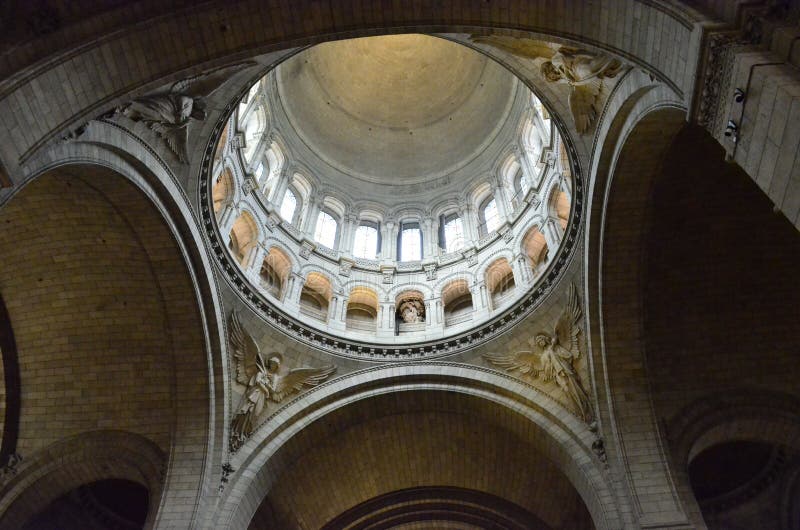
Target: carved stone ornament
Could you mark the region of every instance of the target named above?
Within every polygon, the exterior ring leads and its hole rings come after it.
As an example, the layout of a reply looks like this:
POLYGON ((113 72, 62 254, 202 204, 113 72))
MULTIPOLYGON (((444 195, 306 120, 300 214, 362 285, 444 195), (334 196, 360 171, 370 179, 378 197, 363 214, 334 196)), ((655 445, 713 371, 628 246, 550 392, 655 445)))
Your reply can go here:
POLYGON ((90 122, 86 122, 75 128, 70 130, 59 139, 65 143, 74 141, 78 139, 85 134, 89 127, 90 122))
POLYGON ((314 244, 307 240, 303 240, 299 253, 302 258, 307 260, 310 256, 312 251, 314 250, 315 246, 314 244))
POLYGON ((178 81, 166 90, 157 91, 136 99, 116 110, 133 121, 144 123, 166 142, 171 151, 177 156, 181 163, 188 164, 188 126, 191 120, 203 121, 206 117, 206 104, 204 98, 209 96, 237 71, 257 63, 248 62, 220 68, 178 81))
POLYGON ((218 489, 221 494, 229 481, 230 475, 236 470, 228 463, 222 464, 222 471, 220 480, 220 484, 218 489))
POLYGON ((7 463, 0 470, 0 482, 4 483, 12 477, 17 474, 19 464, 22 462, 23 458, 19 453, 13 453, 9 455, 7 463))
POLYGON ((425 264, 424 267, 427 281, 437 280, 437 267, 436 263, 425 264))
POLYGON ((577 132, 586 135, 594 124, 599 114, 601 93, 603 92, 603 80, 616 77, 625 68, 620 61, 610 56, 581 49, 562 46, 553 47, 553 45, 532 39, 498 35, 471 36, 472 41, 479 44, 485 44, 523 58, 537 60, 544 80, 551 83, 567 84, 570 88, 569 105, 577 132))
POLYGON ((232 312, 230 318, 230 342, 236 364, 236 382, 247 387, 231 420, 230 450, 235 453, 251 435, 255 428, 259 417, 266 408, 269 402, 279 403, 289 396, 320 384, 336 371, 336 366, 330 365, 319 368, 305 367, 288 370, 283 367, 283 355, 276 351, 264 356, 253 338, 242 326, 236 313, 232 312))
POLYGON ((579 337, 582 318, 582 312, 579 299, 574 285, 570 285, 567 297, 567 304, 554 327, 553 332, 541 331, 536 334, 534 340, 539 351, 521 351, 509 354, 489 353, 482 355, 487 361, 510 372, 518 372, 524 376, 541 379, 546 382, 553 380, 573 404, 580 417, 589 424, 593 417, 592 408, 589 396, 582 384, 579 376, 573 365, 574 360, 580 357, 579 337))
POLYGON ((247 175, 242 183, 242 190, 245 195, 247 195, 255 191, 258 187, 254 177, 251 175, 247 175))
POLYGON ((383 276, 383 284, 392 284, 395 270, 394 267, 385 267, 381 266, 381 272, 383 276))
POLYGON ((339 271, 339 275, 346 277, 350 277, 352 267, 354 263, 348 260, 342 259, 340 262, 339 271))
POLYGON ((469 250, 465 251, 464 255, 467 259, 467 263, 468 267, 472 267, 477 265, 478 261, 478 256, 474 248, 469 250))

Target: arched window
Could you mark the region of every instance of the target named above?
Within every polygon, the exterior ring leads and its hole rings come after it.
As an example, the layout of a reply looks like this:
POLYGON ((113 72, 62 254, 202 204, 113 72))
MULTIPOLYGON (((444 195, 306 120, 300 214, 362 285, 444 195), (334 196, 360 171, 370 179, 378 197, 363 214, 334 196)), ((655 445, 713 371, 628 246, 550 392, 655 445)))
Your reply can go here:
POLYGON ((399 248, 398 257, 399 261, 417 261, 422 259, 422 234, 420 228, 419 223, 415 222, 401 223, 401 229, 399 233, 399 248))
POLYGON ((481 235, 485 235, 497 229, 500 224, 500 220, 496 202, 493 196, 486 200, 481 207, 480 212, 481 217, 482 217, 480 229, 481 235))
POLYGON ((294 220, 293 219, 297 204, 297 199, 295 195, 291 189, 287 189, 284 196, 283 200, 281 204, 280 212, 280 216, 286 221, 290 223, 294 220))
POLYGON ((324 211, 321 211, 318 217, 315 234, 315 240, 319 243, 329 248, 333 249, 335 245, 338 225, 337 221, 328 213, 324 211))
POLYGON ((260 161, 254 172, 254 176, 256 180, 257 183, 260 183, 265 171, 265 166, 263 161, 260 161))
POLYGON ((376 225, 371 224, 362 224, 356 229, 353 248, 352 252, 355 257, 374 259, 379 252, 378 243, 378 230, 376 225))
POLYGON ((443 234, 445 252, 454 252, 463 248, 465 243, 463 226, 463 222, 460 216, 454 213, 448 216, 444 217, 443 234))

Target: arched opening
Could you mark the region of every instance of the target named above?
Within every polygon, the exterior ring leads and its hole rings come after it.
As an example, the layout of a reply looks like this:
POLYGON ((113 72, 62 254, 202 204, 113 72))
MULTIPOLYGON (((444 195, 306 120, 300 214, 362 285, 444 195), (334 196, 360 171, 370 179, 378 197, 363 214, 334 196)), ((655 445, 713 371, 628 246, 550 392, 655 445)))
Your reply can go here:
POLYGON ((218 219, 225 206, 229 204, 233 197, 234 189, 234 183, 233 176, 230 170, 226 168, 217 177, 212 189, 212 196, 214 212, 218 219))
POLYGON ((538 227, 534 226, 529 229, 522 240, 521 250, 528 259, 528 263, 535 277, 543 272, 547 263, 549 250, 544 236, 540 231, 538 227))
POLYGON ((515 288, 515 280, 512 268, 506 258, 499 258, 487 267, 484 280, 490 295, 492 309, 497 309, 512 299, 515 288))
POLYGON ((291 261, 287 254, 277 247, 272 247, 264 259, 260 273, 261 286, 271 295, 280 300, 283 298, 290 273, 291 273, 291 261))
POLYGON ((232 226, 228 248, 231 253, 243 268, 247 268, 250 264, 251 255, 257 246, 259 230, 253 218, 248 212, 243 212, 236 220, 232 226))
POLYGON ((69 490, 104 478, 130 478, 160 496, 163 491, 193 499, 199 494, 204 476, 199 469, 214 443, 209 431, 209 387, 206 337, 214 331, 205 327, 197 290, 198 279, 187 264, 182 239, 172 230, 174 220, 163 215, 157 206, 163 206, 147 184, 147 177, 135 172, 130 179, 107 167, 84 163, 58 167, 36 177, 0 209, 0 245, 4 266, 0 268, 0 288, 11 320, 20 363, 21 420, 16 451, 25 458, 18 464, 16 479, 5 482, 0 502, 0 528, 21 528, 37 511, 69 490), (138 451, 130 459, 125 443, 133 438, 153 456, 147 459, 138 451), (186 447, 199 439, 209 439, 209 445, 193 454, 186 447), (62 448, 74 440, 80 455, 62 448), (170 468, 164 467, 165 455, 170 455, 170 468), (88 441, 98 434, 95 445, 88 441))
POLYGON ((556 219, 560 227, 562 233, 566 230, 571 208, 569 195, 557 187, 554 187, 550 195, 549 206, 549 214, 552 219, 556 219))
POLYGON ((486 235, 496 230, 500 225, 500 216, 497 204, 496 199, 493 195, 489 195, 479 206, 479 234, 482 236, 486 235))
POLYGON ((395 310, 396 332, 398 334, 424 330, 427 317, 423 293, 416 290, 408 290, 402 292, 395 297, 395 310))
POLYGON ((331 410, 290 439, 262 469, 272 469, 271 478, 258 480, 267 487, 262 497, 248 498, 249 505, 259 504, 247 527, 253 530, 269 528, 363 528, 366 521, 386 523, 386 527, 437 528, 453 528, 445 523, 451 519, 477 521, 482 519, 518 521, 509 528, 590 530, 596 527, 588 508, 572 481, 578 478, 567 469, 558 447, 541 428, 498 404, 479 397, 448 390, 414 388, 413 383, 402 392, 372 392, 370 396, 331 410))
POLYGON ((380 252, 380 246, 379 223, 367 220, 362 220, 355 232, 353 240, 353 247, 352 252, 354 257, 369 259, 376 259, 380 252))
POLYGON ((61 530, 82 530, 100 528, 127 530, 143 529, 147 517, 149 505, 149 493, 145 487, 133 481, 122 479, 104 479, 79 486, 49 503, 36 515, 22 526, 22 530, 39 530, 51 528, 61 530))
POLYGON ((448 283, 442 290, 441 298, 442 298, 445 326, 453 326, 467 322, 471 320, 473 315, 473 305, 472 294, 466 280, 460 279, 448 283))
POLYGON ((346 328, 350 330, 369 332, 375 332, 378 316, 379 303, 377 294, 372 289, 365 287, 356 287, 351 290, 348 300, 346 311, 346 328))
POLYGON ((329 279, 320 273, 314 272, 308 274, 305 282, 302 288, 299 302, 300 304, 300 312, 305 315, 320 321, 326 322, 328 318, 328 310, 333 291, 329 279))

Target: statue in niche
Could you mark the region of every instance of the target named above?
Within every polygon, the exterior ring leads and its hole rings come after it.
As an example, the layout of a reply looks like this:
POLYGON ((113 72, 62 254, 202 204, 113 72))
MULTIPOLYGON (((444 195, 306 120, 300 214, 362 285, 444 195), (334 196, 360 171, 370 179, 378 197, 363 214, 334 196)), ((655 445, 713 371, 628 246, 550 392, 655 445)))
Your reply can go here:
POLYGON ((403 322, 408 323, 415 323, 424 322, 424 306, 423 302, 417 299, 410 299, 402 301, 398 309, 398 311, 403 322))
POLYGON ((282 367, 283 357, 279 352, 270 353, 268 357, 264 356, 253 338, 242 326, 235 312, 230 317, 231 332, 230 338, 236 362, 236 380, 246 388, 231 422, 231 451, 236 452, 253 432, 258 418, 266 407, 268 401, 278 403, 288 396, 319 384, 336 371, 336 367, 332 365, 321 368, 305 367, 287 370, 282 367))
POLYGON ((539 351, 522 351, 510 354, 484 354, 484 358, 491 363, 508 371, 517 371, 530 377, 538 377, 545 381, 554 381, 569 398, 585 422, 590 423, 593 417, 591 404, 588 394, 582 385, 580 378, 572 363, 580 357, 579 337, 582 312, 575 287, 571 284, 567 297, 567 304, 556 324, 552 333, 542 331, 535 335, 534 342, 539 351))
POLYGON ((585 135, 594 124, 599 114, 599 101, 603 86, 603 79, 616 77, 624 68, 623 64, 618 60, 609 56, 566 46, 560 46, 531 39, 497 35, 472 36, 471 40, 476 43, 485 44, 521 57, 540 61, 540 71, 546 82, 566 84, 570 86, 569 105, 578 133, 585 135))
POLYGON ((245 67, 255 64, 250 62, 216 69, 174 83, 170 88, 138 98, 116 110, 132 120, 144 122, 163 139, 183 164, 188 163, 188 125, 192 119, 202 121, 206 118, 205 97, 209 96, 237 71, 245 67))

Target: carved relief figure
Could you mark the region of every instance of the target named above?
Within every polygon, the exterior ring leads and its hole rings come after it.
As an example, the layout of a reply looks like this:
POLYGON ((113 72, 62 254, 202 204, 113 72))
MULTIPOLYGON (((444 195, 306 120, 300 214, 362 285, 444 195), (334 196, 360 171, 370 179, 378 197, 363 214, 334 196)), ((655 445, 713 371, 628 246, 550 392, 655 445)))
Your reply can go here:
POLYGON ((416 323, 424 321, 424 305, 421 301, 414 299, 410 300, 406 300, 402 302, 399 308, 400 316, 405 323, 416 323))
POLYGON ((236 362, 236 380, 246 387, 231 423, 231 450, 235 452, 247 439, 255 428, 257 420, 265 408, 268 401, 278 403, 291 394, 318 385, 335 372, 336 367, 332 365, 321 368, 306 367, 289 370, 282 368, 283 357, 280 353, 274 352, 265 357, 251 335, 244 330, 235 312, 230 317, 231 329, 230 340, 236 362))
POLYGON ((603 79, 614 77, 624 69, 623 64, 618 60, 606 55, 564 46, 554 48, 547 44, 531 39, 494 35, 487 36, 474 36, 470 39, 474 42, 488 45, 528 59, 541 60, 540 71, 545 80, 552 83, 562 83, 570 86, 569 103, 577 131, 581 134, 587 133, 598 117, 600 96, 603 88, 603 79))
POLYGON ((510 354, 484 354, 484 358, 491 363, 508 371, 517 371, 531 377, 539 377, 544 381, 554 381, 558 386, 570 399, 584 421, 588 423, 592 420, 592 408, 588 394, 582 385, 580 378, 572 363, 580 357, 579 337, 582 312, 575 287, 571 284, 567 297, 567 304, 556 324, 553 333, 543 332, 536 333, 534 341, 540 352, 522 351, 510 354))
POLYGON ((188 125, 192 119, 202 121, 206 117, 204 97, 209 96, 225 81, 238 70, 254 63, 245 63, 238 65, 224 67, 176 82, 168 90, 156 92, 136 99, 117 110, 132 120, 144 122, 164 140, 182 163, 188 163, 187 143, 188 139, 188 125))

